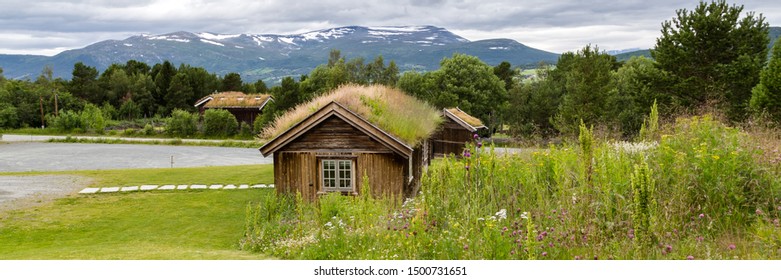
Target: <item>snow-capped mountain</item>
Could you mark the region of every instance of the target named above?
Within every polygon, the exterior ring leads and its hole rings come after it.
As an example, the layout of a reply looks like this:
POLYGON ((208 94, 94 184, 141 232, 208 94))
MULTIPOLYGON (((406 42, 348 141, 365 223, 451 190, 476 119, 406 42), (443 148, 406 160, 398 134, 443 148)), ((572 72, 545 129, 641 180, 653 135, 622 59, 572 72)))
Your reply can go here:
POLYGON ((183 31, 157 35, 140 35, 121 40, 109 40, 96 43, 81 49, 69 50, 51 57, 43 56, 0 55, 0 64, 7 78, 36 77, 45 65, 51 65, 57 77, 69 78, 74 64, 79 61, 103 70, 113 63, 124 63, 129 60, 138 60, 151 65, 167 60, 177 65, 183 63, 199 67, 221 75, 233 72, 239 72, 245 81, 263 79, 272 83, 285 76, 296 76, 310 72, 316 66, 327 62, 330 50, 336 49, 349 59, 359 57, 369 60, 381 54, 386 61, 394 60, 401 70, 436 70, 442 58, 449 57, 458 52, 477 56, 488 64, 495 65, 505 60, 515 65, 535 64, 541 61, 556 62, 557 54, 530 48, 513 40, 501 39, 470 41, 443 28, 432 26, 410 26, 376 27, 348 26, 289 35, 263 34, 218 34, 206 32, 191 33, 183 31))

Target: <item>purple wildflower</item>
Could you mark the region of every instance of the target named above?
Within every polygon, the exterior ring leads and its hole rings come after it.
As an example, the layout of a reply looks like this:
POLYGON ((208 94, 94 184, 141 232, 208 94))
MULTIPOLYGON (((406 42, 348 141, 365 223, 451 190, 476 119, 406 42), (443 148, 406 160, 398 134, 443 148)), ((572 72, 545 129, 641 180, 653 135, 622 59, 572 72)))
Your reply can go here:
POLYGON ((763 213, 764 212, 760 209, 756 209, 755 213, 757 214, 755 215, 762 215, 763 213))
POLYGON ((728 247, 729 250, 733 250, 737 248, 736 247, 734 244, 730 244, 728 247))
POLYGON ((542 256, 545 257, 547 257, 548 253, 547 255, 547 252, 542 252, 542 256))
POLYGON ((672 250, 673 249, 671 245, 670 246, 669 244, 665 246, 665 252, 670 253, 672 250))
POLYGON ((699 214, 699 218, 701 219, 705 217, 704 213, 700 213, 702 214, 699 214))
POLYGON ((469 158, 471 155, 470 151, 468 150, 464 150, 463 156, 466 158, 469 158))
POLYGON ((695 259, 692 255, 688 255, 686 259, 689 260, 694 260, 695 259))
POLYGON ((465 244, 463 248, 465 249, 463 250, 468 250, 469 248, 468 244, 465 244))
POLYGON ((573 258, 576 260, 581 260, 581 257, 578 255, 577 255, 573 258))
POLYGON ((482 147, 482 143, 483 142, 479 141, 476 143, 477 148, 481 148, 482 147))
POLYGON ((470 167, 468 163, 466 164, 465 165, 465 169, 468 170, 469 170, 470 167))
POLYGON ((479 137, 479 135, 475 133, 474 135, 473 133, 473 138, 476 139, 480 138, 479 137))

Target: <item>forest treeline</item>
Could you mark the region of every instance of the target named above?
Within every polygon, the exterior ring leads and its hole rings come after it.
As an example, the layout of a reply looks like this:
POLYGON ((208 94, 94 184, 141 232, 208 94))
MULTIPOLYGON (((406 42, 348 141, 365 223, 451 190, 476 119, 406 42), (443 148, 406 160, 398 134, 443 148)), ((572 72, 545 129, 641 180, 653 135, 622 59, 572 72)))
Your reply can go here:
POLYGON ((724 1, 702 2, 692 10, 683 9, 676 11, 676 17, 662 23, 661 34, 651 52, 652 59, 637 56, 623 63, 592 45, 561 55, 555 65, 540 65, 534 75, 522 75, 520 69, 506 62, 492 66, 473 56, 458 54, 443 59, 438 70, 423 73, 411 71, 401 73, 393 60, 386 64, 381 55, 367 62, 362 58, 346 58, 337 50, 331 50, 328 61, 306 75, 284 78, 270 89, 263 81, 245 82, 237 72, 219 76, 199 67, 182 64, 177 67, 167 61, 151 66, 135 60, 112 65, 102 72, 82 63, 75 63, 70 81, 52 77, 52 69, 46 67, 36 80, 5 80, 0 69, 0 128, 39 127, 53 123, 64 112, 95 114, 96 110, 107 120, 128 120, 169 117, 176 109, 194 113, 196 100, 217 91, 236 91, 271 94, 274 99, 253 126, 254 133, 279 115, 301 103, 344 84, 380 84, 394 86, 439 108, 458 107, 484 121, 492 131, 505 130, 513 136, 546 138, 561 135, 574 135, 581 121, 588 125, 595 125, 622 137, 633 137, 638 131, 655 101, 661 115, 695 114, 704 110, 720 112, 728 121, 741 122, 757 115, 776 122, 781 121, 781 44, 776 43, 768 60, 768 24, 762 14, 743 11, 743 6, 731 5, 724 1))

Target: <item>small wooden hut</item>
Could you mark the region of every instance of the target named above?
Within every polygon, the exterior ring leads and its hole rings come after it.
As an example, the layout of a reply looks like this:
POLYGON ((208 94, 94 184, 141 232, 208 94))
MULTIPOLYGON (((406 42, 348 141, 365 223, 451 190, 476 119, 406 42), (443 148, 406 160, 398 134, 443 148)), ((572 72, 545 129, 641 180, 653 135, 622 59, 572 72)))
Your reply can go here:
POLYGON ((449 154, 462 154, 466 143, 473 140, 474 134, 478 133, 478 130, 486 128, 480 120, 468 114, 462 110, 456 107, 456 108, 443 109, 442 114, 444 117, 444 122, 431 139, 433 156, 440 157, 449 154))
POLYGON ((235 116, 238 122, 243 122, 252 125, 257 117, 261 114, 263 109, 269 102, 274 100, 269 94, 256 94, 248 95, 241 92, 230 91, 232 92, 225 92, 215 93, 204 97, 198 100, 194 106, 198 108, 201 115, 208 109, 225 109, 235 116))
POLYGON ((356 195, 362 192, 364 177, 374 196, 389 195, 399 197, 412 195, 417 191, 423 169, 430 161, 428 139, 441 121, 441 117, 434 108, 397 90, 382 86, 359 86, 352 85, 341 87, 333 92, 301 105, 276 120, 273 126, 267 128, 263 134, 269 141, 259 149, 263 156, 273 155, 274 167, 274 180, 277 192, 299 192, 304 197, 314 201, 319 195, 331 192, 339 192, 346 195, 356 195))

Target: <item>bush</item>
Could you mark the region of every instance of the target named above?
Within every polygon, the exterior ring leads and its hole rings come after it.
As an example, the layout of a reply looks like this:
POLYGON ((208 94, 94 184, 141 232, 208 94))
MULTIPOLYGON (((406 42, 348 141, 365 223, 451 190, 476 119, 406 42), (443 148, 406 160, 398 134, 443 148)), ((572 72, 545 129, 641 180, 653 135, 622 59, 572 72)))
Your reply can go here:
POLYGON ((84 126, 82 121, 81 114, 74 112, 70 110, 66 110, 61 112, 57 117, 49 115, 49 123, 51 127, 60 131, 67 132, 73 130, 77 128, 83 128, 84 126))
POLYGON ((146 124, 143 129, 143 134, 148 136, 150 135, 154 135, 156 131, 155 132, 154 126, 153 126, 150 124, 146 124))
POLYGON ((213 110, 206 110, 203 117, 203 132, 205 136, 223 137, 235 135, 238 127, 238 123, 235 117, 231 113, 226 110, 219 109, 213 110))
POLYGON ((92 130, 98 133, 102 133, 106 126, 106 121, 102 112, 100 108, 92 104, 87 104, 81 112, 80 117, 82 125, 85 130, 92 130))
POLYGON ((175 109, 172 113, 171 117, 168 118, 166 122, 166 131, 169 135, 179 137, 194 136, 197 132, 198 115, 179 109, 175 109))
POLYGON ((14 128, 18 127, 19 123, 18 111, 17 108, 7 103, 0 103, 0 128, 14 128))
POLYGON ((250 139, 252 138, 253 134, 252 127, 251 129, 250 125, 244 122, 241 122, 240 127, 240 134, 239 134, 241 138, 250 139))
POLYGON ((131 99, 122 104, 119 109, 118 114, 118 119, 129 120, 135 120, 141 116, 141 108, 131 99))

